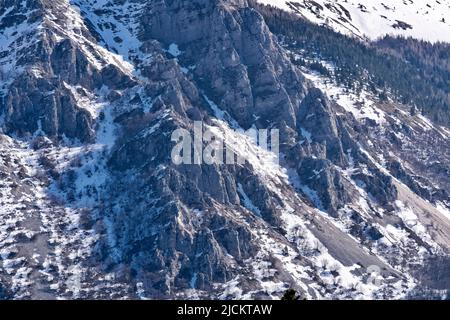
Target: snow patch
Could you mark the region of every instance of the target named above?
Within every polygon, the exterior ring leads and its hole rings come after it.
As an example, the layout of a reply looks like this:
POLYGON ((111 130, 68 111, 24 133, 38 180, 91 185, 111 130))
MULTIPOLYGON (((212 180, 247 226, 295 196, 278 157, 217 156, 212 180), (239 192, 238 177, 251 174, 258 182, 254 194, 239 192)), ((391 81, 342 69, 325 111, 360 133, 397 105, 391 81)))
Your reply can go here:
POLYGON ((179 49, 178 45, 174 43, 173 43, 171 44, 170 44, 168 49, 167 52, 174 57, 176 57, 180 56, 182 52, 179 49))
POLYGON ((284 10, 296 12, 302 17, 314 23, 327 26, 343 34, 363 39, 375 40, 386 35, 410 37, 435 42, 441 41, 450 42, 450 0, 430 1, 416 1, 392 0, 384 3, 379 0, 366 0, 362 2, 358 0, 314 0, 298 0, 294 1, 278 0, 257 0, 261 3, 278 7, 284 10))

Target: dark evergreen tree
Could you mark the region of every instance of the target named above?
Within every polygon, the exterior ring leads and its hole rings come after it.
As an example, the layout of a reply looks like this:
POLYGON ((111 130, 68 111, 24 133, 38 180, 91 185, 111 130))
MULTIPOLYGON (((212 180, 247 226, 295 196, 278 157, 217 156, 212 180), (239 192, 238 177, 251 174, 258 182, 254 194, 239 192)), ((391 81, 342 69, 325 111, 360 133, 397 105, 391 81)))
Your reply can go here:
POLYGON ((281 299, 283 301, 295 301, 299 300, 299 298, 297 294, 296 290, 292 289, 288 289, 285 293, 281 299))

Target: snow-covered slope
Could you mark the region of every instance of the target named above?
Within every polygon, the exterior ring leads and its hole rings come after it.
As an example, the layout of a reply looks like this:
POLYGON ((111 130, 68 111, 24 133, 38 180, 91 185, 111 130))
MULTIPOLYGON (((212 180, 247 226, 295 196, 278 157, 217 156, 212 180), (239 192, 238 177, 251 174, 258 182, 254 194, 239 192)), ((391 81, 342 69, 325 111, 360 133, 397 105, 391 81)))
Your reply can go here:
POLYGON ((450 1, 446 0, 435 1, 405 0, 393 0, 389 1, 373 0, 362 1, 358 0, 299 0, 295 1, 275 0, 258 0, 259 2, 295 12, 314 23, 327 25, 341 33, 358 37, 374 40, 385 35, 396 35, 415 38, 435 42, 439 41, 450 42, 450 1))

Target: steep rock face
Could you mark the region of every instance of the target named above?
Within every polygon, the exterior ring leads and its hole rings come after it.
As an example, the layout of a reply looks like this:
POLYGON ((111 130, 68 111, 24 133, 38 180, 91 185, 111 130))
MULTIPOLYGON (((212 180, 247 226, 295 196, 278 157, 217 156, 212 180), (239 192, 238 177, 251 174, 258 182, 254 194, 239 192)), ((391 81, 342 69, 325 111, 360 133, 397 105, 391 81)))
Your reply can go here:
POLYGON ((245 5, 246 1, 155 1, 148 5, 147 12, 143 19, 145 37, 156 38, 168 46, 172 44, 179 46, 183 53, 179 57, 181 65, 192 66, 194 76, 202 89, 221 109, 225 110, 245 128, 249 128, 256 120, 262 127, 275 120, 280 123, 291 127, 295 127, 295 113, 306 89, 303 77, 293 68, 273 37, 259 14, 245 5))
POLYGON ((99 90, 103 85, 115 89, 122 89, 133 85, 133 80, 115 65, 108 62, 102 66, 110 57, 101 55, 102 53, 94 50, 96 40, 84 24, 77 25, 76 16, 73 10, 66 1, 50 1, 40 0, 26 6, 21 2, 5 2, 6 15, 3 19, 8 41, 1 48, 6 65, 6 71, 13 80, 3 91, 0 102, 0 108, 4 114, 5 132, 31 135, 41 131, 54 138, 68 137, 78 139, 82 142, 90 142, 94 141, 93 120, 94 116, 80 106, 73 95, 83 95, 83 91, 99 90), (25 32, 8 34, 10 29, 23 28, 30 24, 38 28, 36 32, 25 30, 25 32), (16 56, 16 60, 11 62, 6 59, 16 56), (17 20, 17 13, 26 18, 17 20), (73 92, 74 88, 78 93, 73 92))
POLYGON ((89 112, 78 107, 75 99, 71 91, 64 87, 63 83, 57 79, 48 80, 44 78, 36 78, 34 74, 30 73, 24 73, 12 83, 8 94, 5 98, 4 113, 6 132, 10 133, 14 132, 27 135, 43 132, 49 136, 57 138, 64 134, 69 138, 78 139, 83 142, 88 142, 92 140, 94 134, 92 126, 92 118, 89 112))
POLYGON ((339 125, 330 102, 321 91, 317 89, 312 89, 302 102, 300 106, 297 118, 298 118, 298 129, 299 133, 304 135, 306 132, 308 142, 319 144, 325 147, 325 152, 324 157, 333 161, 337 164, 344 166, 346 165, 346 160, 344 156, 344 152, 343 139, 341 139, 341 131, 345 130, 342 125, 338 126, 339 125))
MULTIPOLYGON (((210 118, 221 109, 229 113, 223 117, 232 124, 247 128, 251 126, 281 128, 283 149, 290 154, 289 160, 295 164, 301 182, 317 191, 317 199, 310 199, 312 204, 338 217, 338 211, 354 200, 357 191, 353 184, 346 180, 337 166, 348 166, 348 159, 343 150, 355 146, 345 116, 339 119, 333 114, 337 108, 317 89, 312 89, 309 83, 290 62, 269 31, 258 13, 246 7, 221 2, 216 4, 175 1, 150 3, 145 9, 143 41, 146 52, 152 52, 153 59, 144 66, 142 72, 147 78, 144 93, 137 101, 151 101, 149 114, 139 109, 119 117, 126 129, 116 144, 109 164, 118 182, 107 192, 113 196, 103 201, 110 204, 108 219, 113 227, 109 230, 115 240, 108 245, 114 253, 107 261, 116 266, 131 264, 137 281, 142 282, 150 294, 172 295, 176 292, 182 294, 191 288, 218 294, 213 288, 228 283, 242 273, 251 273, 245 261, 253 254, 264 252, 264 245, 246 225, 250 221, 256 230, 267 222, 273 228, 284 228, 283 211, 289 208, 284 195, 273 190, 274 177, 264 178, 255 173, 258 163, 247 163, 244 167, 231 165, 217 166, 174 166, 170 159, 170 151, 173 145, 169 140, 170 132, 180 127, 192 130, 192 120, 203 120, 209 125, 218 125, 210 118), (188 37, 184 38, 170 31, 176 28, 182 28, 186 20, 190 20, 188 37), (308 181, 313 172, 324 172, 323 178, 308 181), (169 270, 164 280, 155 281, 163 270, 169 270), (167 54, 153 41, 154 37, 167 49, 167 54), (240 212, 244 221, 236 220, 232 212, 240 212), (135 181, 140 181, 137 194, 135 181), (303 147, 300 142, 310 139, 303 147), (245 114, 241 115, 235 110, 242 110, 245 114), (311 122, 311 114, 317 118, 311 122), (204 247, 214 249, 205 252, 204 247), (308 130, 314 133, 309 138, 308 130)), ((349 265, 370 260, 362 251, 348 252, 336 246, 333 251, 349 265)), ((275 188, 292 192, 292 185, 277 182, 275 188)), ((258 290, 258 283, 245 283, 249 290, 258 290)), ((329 239, 319 231, 317 236, 328 243, 329 239)), ((337 243, 349 241, 336 234, 337 243)), ((296 203, 297 212, 308 212, 296 203)), ((307 189, 299 188, 308 196, 307 189)), ((276 233, 269 236, 279 238, 276 233)), ((293 284, 292 280, 282 279, 293 284)))
MULTIPOLYGON (((244 167, 229 165, 187 165, 175 166, 171 159, 171 151, 174 145, 170 140, 171 132, 179 128, 192 129, 192 120, 204 120, 211 125, 208 103, 181 71, 178 64, 164 58, 158 47, 154 47, 152 62, 143 69, 148 76, 145 90, 148 99, 153 100, 150 113, 145 113, 140 107, 115 119, 125 128, 112 153, 109 165, 117 180, 109 190, 105 202, 111 205, 109 218, 113 226, 111 232, 115 239, 111 249, 118 254, 109 263, 115 265, 127 263, 134 267, 136 279, 144 283, 149 294, 163 297, 194 288, 207 292, 214 292, 214 283, 225 283, 235 278, 245 265, 245 260, 249 259, 260 250, 258 243, 253 241, 254 237, 247 226, 233 218, 231 214, 221 210, 220 206, 227 206, 232 210, 243 210, 242 197, 238 192, 238 184, 242 183, 244 189, 251 190, 249 196, 260 205, 259 214, 266 220, 275 224, 279 219, 276 209, 279 204, 260 178, 254 175, 252 165, 247 163, 244 167), (164 279, 160 276, 163 271, 167 272, 164 279)), ((254 220, 251 212, 244 209, 245 219, 254 220)))
MULTIPOLYGON (((61 0, 36 2, 35 18, 28 35, 37 30, 35 41, 18 49, 21 40, 16 36, 16 49, 2 56, 3 61, 18 67, 11 82, 2 82, 2 123, 8 134, 19 133, 23 141, 11 139, 1 145, 0 170, 6 181, 1 190, 2 217, 9 223, 0 229, 1 275, 7 294, 20 298, 38 297, 51 298, 277 298, 290 286, 307 298, 403 298, 415 284, 409 267, 422 264, 423 253, 436 254, 449 249, 449 226, 439 208, 417 196, 414 186, 420 186, 408 169, 385 165, 377 157, 395 151, 383 130, 394 131, 397 120, 389 119, 389 126, 378 126, 380 142, 372 145, 371 121, 361 121, 313 85, 322 85, 305 79, 307 72, 296 67, 268 29, 261 15, 245 1, 186 1, 61 0), (203 129, 231 136, 233 145, 246 162, 233 165, 175 165, 171 160, 173 130, 183 128, 193 132, 193 121, 203 121, 203 129), (280 129, 282 164, 273 163, 271 152, 261 150, 240 130, 252 127, 280 129), (378 287, 371 283, 373 266, 378 266, 383 283, 378 287), (10 228, 20 231, 12 239, 7 235, 10 228), (418 216, 411 219, 410 205, 418 216), (20 176, 30 183, 20 184, 20 176), (40 258, 31 254, 37 248, 40 258), (422 225, 432 226, 429 232, 422 225)), ((449 182, 442 174, 447 169, 444 155, 441 168, 427 171, 427 180, 449 182)), ((432 189, 429 199, 446 200, 432 189)), ((432 126, 429 133, 434 138, 440 131, 432 126)))

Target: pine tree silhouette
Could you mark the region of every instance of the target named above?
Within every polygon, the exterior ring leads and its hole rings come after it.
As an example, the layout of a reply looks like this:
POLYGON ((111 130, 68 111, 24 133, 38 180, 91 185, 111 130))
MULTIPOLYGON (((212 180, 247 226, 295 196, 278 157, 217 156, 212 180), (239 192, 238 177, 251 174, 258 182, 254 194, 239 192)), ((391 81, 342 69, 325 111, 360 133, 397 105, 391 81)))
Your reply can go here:
POLYGON ((299 300, 299 296, 297 294, 296 290, 292 289, 288 289, 285 293, 281 299, 283 301, 295 301, 299 300))

